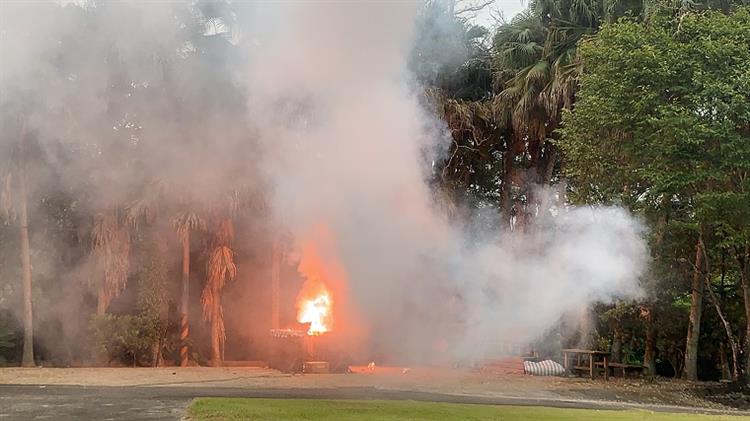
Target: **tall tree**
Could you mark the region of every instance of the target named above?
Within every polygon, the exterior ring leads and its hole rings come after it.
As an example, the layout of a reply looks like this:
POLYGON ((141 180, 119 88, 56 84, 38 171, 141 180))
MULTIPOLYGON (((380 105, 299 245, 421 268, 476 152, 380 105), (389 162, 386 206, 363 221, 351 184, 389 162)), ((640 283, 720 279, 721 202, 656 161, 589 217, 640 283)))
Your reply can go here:
POLYGON ((750 147, 747 142, 750 117, 750 75, 746 69, 750 67, 750 12, 744 7, 728 16, 718 12, 687 13, 676 19, 661 17, 644 24, 630 20, 607 26, 593 39, 580 46, 584 71, 575 110, 565 116, 563 138, 559 144, 565 152, 567 176, 574 194, 623 201, 636 209, 660 211, 667 206, 672 219, 669 228, 673 236, 679 229, 690 233, 684 238, 695 247, 685 247, 671 258, 674 265, 692 265, 690 320, 686 343, 684 377, 697 379, 697 353, 706 280, 702 273, 710 249, 743 247, 747 242, 747 206, 749 202, 747 173, 750 161, 750 147), (706 245, 704 231, 713 241, 706 245))
POLYGON ((206 283, 201 296, 204 320, 210 322, 211 336, 211 366, 222 366, 224 354, 224 346, 226 338, 223 311, 221 300, 222 292, 226 282, 233 280, 237 274, 237 270, 234 260, 234 252, 231 247, 234 236, 234 228, 231 218, 225 217, 219 220, 210 246, 207 265, 207 274, 206 283))
POLYGON ((27 135, 26 124, 27 123, 23 122, 19 137, 18 160, 18 169, 17 173, 19 192, 19 217, 20 255, 22 266, 23 304, 24 335, 22 365, 25 367, 34 367, 33 332, 32 283, 32 275, 28 227, 29 223, 27 205, 27 199, 26 148, 27 135))
POLYGON ((190 271, 190 235, 191 231, 205 228, 205 223, 195 212, 187 210, 178 213, 173 220, 173 226, 179 237, 182 249, 182 266, 180 312, 180 366, 185 367, 189 364, 189 297, 190 271))
POLYGON ((91 233, 91 245, 96 261, 95 270, 89 280, 96 293, 97 299, 97 315, 105 314, 111 301, 121 293, 126 286, 130 268, 130 235, 128 226, 124 224, 120 215, 120 211, 117 207, 111 206, 107 210, 96 215, 91 233))

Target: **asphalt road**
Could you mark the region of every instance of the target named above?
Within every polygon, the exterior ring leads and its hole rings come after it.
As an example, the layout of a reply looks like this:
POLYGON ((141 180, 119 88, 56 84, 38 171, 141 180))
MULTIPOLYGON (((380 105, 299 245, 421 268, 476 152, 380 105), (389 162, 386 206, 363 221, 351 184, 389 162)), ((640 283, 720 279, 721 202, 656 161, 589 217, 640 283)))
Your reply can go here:
POLYGON ((520 398, 512 397, 486 397, 377 389, 369 387, 354 387, 319 389, 263 389, 196 387, 120 387, 0 385, 0 420, 37 420, 52 419, 57 420, 178 420, 182 418, 191 400, 196 397, 240 397, 334 399, 404 399, 426 401, 504 405, 546 406, 570 408, 613 409, 643 408, 658 411, 681 412, 696 412, 696 409, 666 406, 638 406, 625 403, 569 400, 520 398))

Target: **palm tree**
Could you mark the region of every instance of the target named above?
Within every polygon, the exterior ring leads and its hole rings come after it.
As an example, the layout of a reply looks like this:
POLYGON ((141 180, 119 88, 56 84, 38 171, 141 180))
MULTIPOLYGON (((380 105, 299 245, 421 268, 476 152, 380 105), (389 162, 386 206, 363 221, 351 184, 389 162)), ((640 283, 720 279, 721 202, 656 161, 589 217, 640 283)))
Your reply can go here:
POLYGON ((224 346, 226 338, 221 300, 222 291, 227 281, 231 281, 236 277, 237 269, 234 260, 234 253, 231 247, 234 235, 234 228, 231 218, 225 217, 220 220, 210 249, 208 258, 206 283, 201 296, 204 320, 209 322, 211 327, 211 366, 218 366, 222 364, 224 353, 224 346))
POLYGON ((112 299, 118 296, 125 288, 129 274, 130 260, 130 234, 127 226, 122 223, 119 216, 120 212, 115 206, 109 206, 105 211, 95 215, 93 228, 90 235, 92 251, 97 259, 97 272, 88 280, 96 290, 97 296, 97 315, 105 314, 112 299))
POLYGON ((493 105, 495 112, 513 128, 512 146, 506 148, 510 155, 506 157, 506 171, 513 172, 512 164, 520 165, 520 171, 507 177, 507 181, 515 182, 520 192, 518 198, 505 198, 515 202, 517 221, 522 226, 535 214, 538 200, 534 196, 534 186, 548 184, 552 179, 559 156, 554 145, 555 131, 561 122, 562 110, 572 108, 581 67, 576 48, 580 41, 596 33, 602 23, 610 21, 629 12, 640 13, 642 2, 591 0, 533 0, 525 11, 509 22, 499 27, 494 39, 495 59, 495 82, 498 93, 495 97, 493 105))
POLYGON ((277 235, 273 243, 271 277, 271 329, 280 329, 280 311, 279 306, 280 284, 280 276, 282 253, 281 235, 277 235))
POLYGON ((27 195, 26 176, 26 160, 25 147, 27 132, 25 120, 22 124, 19 140, 18 159, 18 163, 19 213, 20 254, 22 266, 23 300, 24 306, 24 336, 22 362, 22 366, 27 367, 32 367, 36 364, 34 363, 33 340, 33 318, 32 295, 32 278, 28 229, 27 195))
POLYGON ((190 232, 199 229, 205 229, 205 222, 194 212, 190 210, 185 210, 178 213, 173 219, 172 224, 181 242, 182 248, 182 276, 181 289, 180 312, 180 367, 187 367, 189 360, 189 348, 188 344, 189 334, 189 285, 190 263, 190 232))

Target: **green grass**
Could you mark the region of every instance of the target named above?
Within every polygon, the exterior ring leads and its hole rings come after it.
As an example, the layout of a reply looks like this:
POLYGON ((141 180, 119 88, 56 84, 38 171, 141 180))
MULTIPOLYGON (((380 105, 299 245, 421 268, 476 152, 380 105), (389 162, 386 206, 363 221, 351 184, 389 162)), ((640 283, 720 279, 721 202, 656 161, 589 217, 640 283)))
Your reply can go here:
POLYGON ((546 421, 561 420, 577 421, 582 420, 689 420, 699 421, 730 420, 748 420, 750 417, 694 415, 659 413, 631 410, 625 411, 568 409, 537 407, 477 405, 407 401, 365 400, 325 400, 279 399, 223 398, 198 398, 191 406, 188 411, 191 420, 379 420, 542 420, 546 421))

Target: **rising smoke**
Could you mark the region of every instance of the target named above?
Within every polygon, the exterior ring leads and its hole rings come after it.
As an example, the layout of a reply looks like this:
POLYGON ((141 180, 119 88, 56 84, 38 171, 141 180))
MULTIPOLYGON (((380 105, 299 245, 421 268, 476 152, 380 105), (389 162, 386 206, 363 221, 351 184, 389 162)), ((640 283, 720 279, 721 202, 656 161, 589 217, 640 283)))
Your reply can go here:
MULTIPOLYGON (((86 3, 82 5, 1 5, 3 71, 1 84, 4 112, 19 101, 29 111, 29 123, 61 185, 84 193, 91 213, 127 199, 154 179, 169 186, 165 201, 173 204, 187 200, 207 208, 222 200, 228 184, 263 191, 269 211, 249 217, 245 228, 255 236, 236 235, 251 250, 267 248, 269 238, 289 232, 299 247, 316 242, 320 254, 341 266, 333 286, 337 293, 337 322, 343 329, 366 331, 370 353, 402 360, 476 359, 493 354, 503 342, 533 341, 565 313, 587 306, 591 301, 636 295, 647 256, 641 224, 621 208, 565 207, 554 192, 540 191, 550 203, 524 233, 488 227, 485 221, 497 214, 455 221, 438 205, 428 182, 431 162, 439 161, 450 137, 440 121, 421 106, 407 61, 420 2, 320 2, 243 3, 232 6, 236 12, 208 19, 211 3, 178 7, 171 3, 86 3), (63 147, 77 151, 62 158, 57 150, 63 147), (190 25, 205 28, 196 39, 190 25)), ((49 189, 48 177, 35 180, 36 195, 49 189)), ((5 122, 3 143, 12 141, 13 122, 5 122)), ((64 271, 77 274, 78 266, 64 271)))

